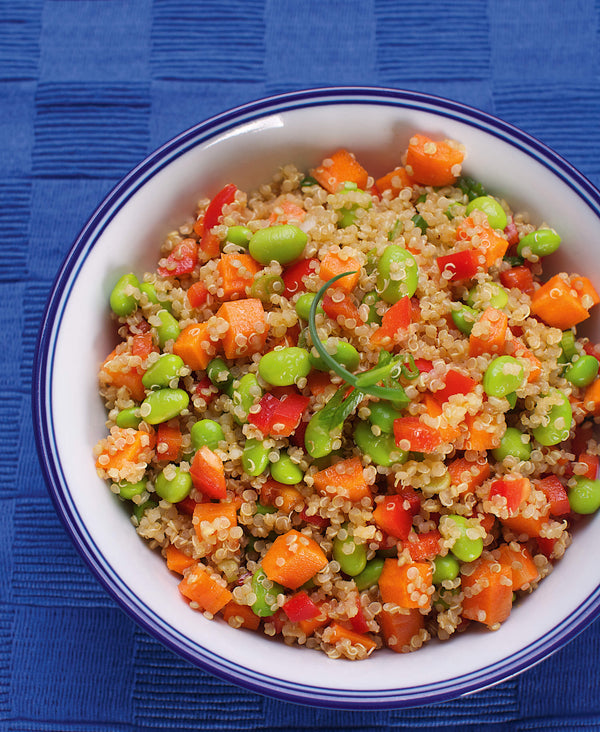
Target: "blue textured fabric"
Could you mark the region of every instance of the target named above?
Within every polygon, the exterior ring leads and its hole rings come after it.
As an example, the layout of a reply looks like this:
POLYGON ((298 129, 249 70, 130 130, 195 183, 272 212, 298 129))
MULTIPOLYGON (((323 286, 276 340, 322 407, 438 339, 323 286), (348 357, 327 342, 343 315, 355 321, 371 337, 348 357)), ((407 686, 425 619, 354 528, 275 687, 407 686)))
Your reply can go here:
POLYGON ((3 356, 0 360, 0 629, 0 730, 48 732, 114 732, 140 730, 355 730, 428 729, 519 730, 600 729, 600 625, 598 621, 550 659, 499 686, 448 703, 403 711, 353 713, 303 707, 266 698, 221 681, 172 654, 123 614, 82 563, 53 510, 36 458, 30 408, 31 373, 38 326, 54 277, 75 236, 102 197, 142 157, 185 128, 229 107, 269 94, 321 85, 358 84, 393 86, 445 95, 495 114, 539 137, 600 185, 600 2, 591 0, 437 0, 429 3, 395 0, 111 0, 0 0, 0 328, 3 356))

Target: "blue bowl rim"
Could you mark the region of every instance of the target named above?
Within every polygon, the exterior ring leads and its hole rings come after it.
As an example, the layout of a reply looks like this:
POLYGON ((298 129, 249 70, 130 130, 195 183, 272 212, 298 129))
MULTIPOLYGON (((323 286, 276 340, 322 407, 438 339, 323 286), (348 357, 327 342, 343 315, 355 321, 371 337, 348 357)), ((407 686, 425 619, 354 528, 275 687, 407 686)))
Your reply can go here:
POLYGON ((34 359, 32 401, 35 438, 41 466, 55 508, 76 548, 94 575, 128 615, 168 648, 193 663, 228 681, 253 691, 287 701, 339 709, 380 709, 405 708, 449 700, 502 682, 540 662, 566 644, 587 627, 600 612, 600 588, 590 595, 577 609, 542 638, 509 657, 472 673, 425 686, 367 691, 317 687, 287 682, 281 678, 252 672, 189 641, 150 609, 125 586, 88 534, 70 497, 53 439, 51 390, 54 347, 71 285, 98 237, 115 214, 144 182, 189 149, 239 125, 267 115, 316 106, 343 104, 370 104, 428 111, 482 130, 509 143, 551 170, 600 216, 600 193, 592 183, 567 161, 547 146, 518 128, 474 107, 427 93, 372 86, 337 86, 302 90, 268 97, 244 104, 210 118, 181 133, 152 153, 122 179, 105 198, 90 218, 72 245, 55 279, 40 328, 34 359))

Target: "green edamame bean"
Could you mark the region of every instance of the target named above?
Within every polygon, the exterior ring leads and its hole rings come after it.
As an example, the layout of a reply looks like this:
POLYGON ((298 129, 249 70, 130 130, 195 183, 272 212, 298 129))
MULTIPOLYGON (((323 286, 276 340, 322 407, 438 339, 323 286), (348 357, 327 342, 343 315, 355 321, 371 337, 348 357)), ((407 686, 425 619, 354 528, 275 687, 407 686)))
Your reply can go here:
POLYGON ((144 420, 149 424, 154 425, 168 421, 181 413, 189 405, 189 395, 183 389, 176 389, 164 388, 150 393, 142 403, 140 408, 140 412, 144 420))
POLYGON ((254 613, 260 617, 268 617, 274 614, 278 608, 277 603, 277 595, 285 592, 282 586, 269 580, 261 566, 255 572, 251 580, 251 588, 256 598, 255 602, 251 606, 254 613))
POLYGON ((130 407, 120 411, 115 420, 117 426, 121 428, 130 428, 137 429, 142 419, 139 411, 139 407, 130 407))
POLYGON ((214 451, 219 447, 219 443, 225 440, 225 436, 220 424, 212 419, 202 419, 195 423, 191 428, 190 433, 192 446, 195 451, 205 446, 214 451))
POLYGON ((373 402, 369 404, 370 414, 368 418, 372 425, 378 426, 384 433, 393 433, 393 425, 394 421, 402 416, 402 412, 394 407, 389 401, 381 401, 379 402, 373 402))
POLYGON ((367 562, 365 568, 358 575, 354 576, 354 581, 358 590, 362 591, 376 585, 384 567, 384 558, 377 557, 367 562))
POLYGON ((305 377, 311 372, 311 362, 309 354, 305 349, 295 347, 286 347, 268 352, 259 360, 259 374, 266 382, 274 386, 289 386, 295 384, 298 379, 305 377))
POLYGON ((257 298, 264 303, 270 303, 271 296, 275 294, 281 294, 284 292, 285 286, 283 279, 279 275, 271 274, 265 274, 254 280, 251 286, 250 292, 251 296, 257 298))
POLYGON ((517 401, 518 398, 515 392, 514 392, 507 394, 505 397, 507 400, 509 404, 511 410, 515 408, 517 401))
POLYGON ((472 539, 467 536, 467 532, 471 525, 465 517, 458 515, 451 515, 447 517, 451 519, 460 532, 460 535, 455 540, 451 550, 453 555, 461 561, 468 562, 473 561, 479 557, 483 550, 483 538, 472 539))
POLYGON ((249 411, 254 404, 262 395, 262 390, 254 373, 249 373, 244 375, 234 387, 232 397, 234 408, 234 418, 238 424, 243 424, 247 422, 249 411))
POLYGON ((271 474, 272 478, 280 483, 287 485, 295 485, 299 483, 303 480, 304 474, 300 467, 295 463, 291 459, 287 453, 282 453, 277 461, 270 466, 271 474))
POLYGON ((135 296, 126 292, 131 286, 139 289, 140 284, 137 278, 133 273, 128 273, 119 278, 112 291, 109 298, 110 306, 114 313, 122 318, 131 315, 137 309, 138 305, 137 300, 135 296))
POLYGON ((352 577, 358 575, 365 569, 367 562, 367 553, 365 545, 355 542, 354 538, 345 525, 340 530, 346 534, 345 539, 341 539, 337 535, 333 543, 333 558, 340 564, 340 568, 343 573, 352 577))
POLYGON ((576 480, 575 486, 569 489, 568 494, 569 505, 575 513, 587 515, 596 512, 600 507, 600 481, 578 476, 576 480))
POLYGON ((220 358, 214 358, 208 364, 206 370, 207 375, 212 384, 229 396, 232 396, 234 377, 224 360, 220 358))
POLYGON ((468 305, 475 308, 484 309, 491 306, 497 309, 502 309, 507 305, 509 297, 506 289, 494 282, 486 282, 474 286, 469 292, 466 300, 468 305))
POLYGON ((252 235, 252 231, 248 227, 240 225, 228 227, 226 237, 226 241, 234 244, 244 249, 247 249, 250 239, 252 235))
MULTIPOLYGON (((310 309, 313 301, 316 297, 315 293, 303 293, 298 299, 295 304, 295 309, 298 316, 304 320, 308 321, 310 309)), ((325 314, 321 304, 319 303, 317 307, 317 314, 325 314)))
POLYGON ((522 365, 516 358, 509 356, 501 356, 494 359, 487 368, 483 380, 483 388, 487 395, 500 398, 514 392, 523 386, 525 378, 524 369, 522 365))
MULTIPOLYGON (((189 472, 184 472, 178 465, 175 469, 175 473, 171 480, 167 478, 164 470, 158 475, 155 481, 155 492, 163 499, 171 503, 176 503, 187 497, 192 487, 192 479, 189 472)), ((169 466, 171 470, 174 466, 169 466)))
POLYGON ((554 230, 548 229, 540 229, 524 236, 520 241, 517 247, 517 251, 519 255, 524 255, 524 251, 527 249, 534 255, 541 257, 547 256, 555 252, 559 247, 561 243, 561 238, 554 230))
POLYGON ((528 437, 515 427, 508 427, 501 439, 499 446, 491 451, 495 460, 500 461, 504 460, 508 456, 512 456, 522 461, 527 461, 530 457, 532 449, 528 437))
POLYGON ((390 244, 385 249, 377 264, 377 290, 383 300, 389 304, 393 304, 405 296, 412 297, 417 289, 418 281, 418 265, 413 255, 401 246, 390 244))
POLYGON ((551 406, 548 411, 543 424, 533 429, 533 436, 539 443, 545 446, 551 446, 560 443, 568 438, 572 421, 572 409, 568 397, 558 390, 554 388, 550 393, 553 399, 559 399, 558 403, 551 406))
POLYGON ((269 455, 270 449, 265 446, 263 441, 254 438, 246 440, 241 460, 244 471, 251 477, 255 477, 263 473, 269 467, 269 455))
MULTIPOLYGON (((354 371, 358 366, 360 362, 360 355, 355 347, 346 341, 338 339, 336 345, 336 352, 331 354, 333 359, 350 371, 354 371)), ((317 351, 313 348, 310 352, 310 362, 312 367, 322 371, 328 371, 329 368, 317 351)))
POLYGON ((140 504, 132 504, 132 514, 135 518, 138 526, 142 518, 146 511, 157 507, 157 502, 152 500, 148 500, 140 504))
POLYGON ((585 387, 592 383, 598 374, 600 365, 598 361, 594 356, 588 355, 583 355, 571 364, 565 371, 564 376, 568 381, 578 387, 585 387))
POLYGON ((366 304, 368 307, 368 314, 366 322, 370 324, 373 323, 380 325, 382 321, 382 318, 377 311, 376 305, 379 301, 379 298, 376 292, 368 292, 363 297, 360 304, 366 304))
POLYGON ((362 453, 369 456, 374 464, 385 467, 389 467, 396 463, 405 463, 409 454, 405 451, 396 446, 393 434, 383 433, 379 436, 375 436, 372 431, 369 423, 362 422, 357 425, 354 431, 354 440, 356 444, 360 449, 362 453))
POLYGON ((159 302, 157 294, 155 288, 153 284, 144 282, 139 285, 139 289, 141 293, 145 293, 150 303, 154 304, 158 304, 159 302))
POLYGON ((466 305, 462 305, 456 310, 452 310, 451 316, 455 325, 459 331, 466 335, 470 335, 471 332, 475 323, 478 319, 480 314, 475 310, 473 308, 466 305))
POLYGON ((504 230, 508 222, 506 214, 503 208, 495 199, 490 196, 480 196, 470 201, 466 209, 466 213, 468 217, 474 210, 479 210, 486 214, 490 226, 494 229, 499 229, 504 230))
POLYGON ((274 260, 282 264, 288 264, 301 256, 308 239, 306 233, 296 226, 291 224, 282 224, 261 229, 252 235, 249 242, 249 252, 254 259, 261 264, 267 265, 274 260))
POLYGON ((449 580, 453 580, 458 576, 460 569, 460 564, 456 557, 451 554, 444 556, 438 556, 434 558, 434 570, 432 578, 432 582, 435 584, 440 584, 444 581, 449 580))
POLYGON ((147 485, 147 479, 143 477, 140 481, 133 483, 126 481, 122 481, 117 484, 119 488, 119 494, 121 498, 129 500, 130 499, 137 495, 141 495, 146 489, 147 485))
POLYGON ((147 388, 167 388, 174 379, 178 379, 180 371, 185 365, 180 356, 174 354, 166 353, 161 355, 157 361, 149 367, 142 377, 142 383, 147 388))
POLYGON ((159 344, 162 349, 168 340, 176 340, 180 333, 179 323, 175 317, 166 309, 162 309, 157 313, 157 317, 161 320, 161 325, 156 327, 156 331, 158 336, 159 344))

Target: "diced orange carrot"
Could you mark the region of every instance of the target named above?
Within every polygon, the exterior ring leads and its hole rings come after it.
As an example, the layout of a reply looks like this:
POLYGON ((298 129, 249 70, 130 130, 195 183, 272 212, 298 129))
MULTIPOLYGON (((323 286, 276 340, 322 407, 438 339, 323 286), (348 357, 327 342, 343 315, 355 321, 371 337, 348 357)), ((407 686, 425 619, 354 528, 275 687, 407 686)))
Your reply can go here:
POLYGON ((173 462, 177 462, 181 456, 182 440, 181 428, 177 419, 173 419, 159 424, 157 428, 156 437, 156 455, 157 459, 173 462))
POLYGON ((383 569, 378 582, 383 602, 394 603, 404 608, 412 608, 429 609, 431 601, 429 591, 432 586, 432 565, 428 562, 415 562, 399 565, 396 559, 391 558, 385 560, 383 569))
POLYGON ((566 330, 588 318, 589 314, 588 310, 582 303, 580 293, 566 280, 558 273, 534 292, 531 299, 531 312, 549 326, 566 330))
POLYGON ((223 609, 222 614, 225 621, 229 623, 231 618, 235 618, 237 621, 234 627, 242 627, 254 630, 258 630, 261 620, 261 618, 255 614, 249 606, 245 605, 240 605, 231 600, 223 609))
POLYGON ((330 193, 335 193, 342 187, 345 182, 353 182, 361 189, 366 188, 368 180, 368 174, 364 167, 357 161, 354 155, 345 149, 340 149, 335 152, 324 159, 320 165, 312 171, 312 175, 318 182, 318 183, 330 193))
POLYGON ((405 168, 403 167, 398 167, 376 180, 376 187, 379 192, 383 193, 388 190, 392 191, 392 193, 395 197, 403 188, 412 187, 412 181, 405 168))
POLYGON ((472 216, 467 217, 458 225, 456 235, 458 241, 476 238, 477 244, 474 243, 474 248, 483 252, 485 259, 485 264, 486 268, 491 267, 504 257, 509 245, 507 240, 490 227, 488 223, 475 223, 472 216))
POLYGON ((222 318, 228 322, 229 327, 222 341, 225 356, 229 359, 233 359, 251 355, 263 350, 267 338, 269 327, 261 300, 254 298, 240 300, 223 303, 217 312, 217 316, 222 318))
POLYGON ((206 610, 214 615, 233 599, 230 591, 218 581, 216 577, 209 573, 204 566, 197 563, 190 568, 179 585, 180 592, 189 600, 196 603, 201 610, 206 610))
POLYGON ((437 429, 443 442, 450 443, 457 439, 461 432, 459 425, 450 423, 443 413, 443 409, 435 398, 430 394, 425 394, 423 398, 423 403, 426 408, 428 416, 434 418, 440 418, 439 425, 437 429))
POLYGON ((592 414, 600 414, 600 378, 596 378, 591 384, 586 387, 583 399, 583 406, 586 411, 592 414))
POLYGON ((423 134, 416 133, 410 139, 406 156, 406 172, 414 181, 423 185, 444 186, 453 184, 460 173, 460 167, 465 154, 460 150, 455 142, 450 140, 435 141, 423 134))
POLYGON ((478 487, 490 476, 491 470, 490 466, 486 459, 482 462, 472 462, 467 460, 463 457, 454 459, 448 466, 448 471, 450 475, 452 485, 457 486, 462 486, 461 493, 472 492, 478 487))
POLYGON ((474 357, 484 354, 500 354, 504 352, 508 331, 508 316, 500 310, 492 307, 487 307, 483 312, 475 324, 469 338, 469 356, 474 357))
POLYGON ((594 306, 600 302, 600 296, 589 279, 584 276, 571 276, 571 287, 577 291, 580 300, 585 295, 589 296, 594 306))
POLYGON ((497 434, 497 428, 495 424, 488 425, 484 424, 479 421, 481 415, 479 413, 475 415, 465 415, 465 422, 469 435, 465 443, 465 449, 481 452, 497 448, 500 442, 501 436, 497 434))
POLYGON ((181 551, 172 544, 169 544, 165 551, 165 555, 168 569, 183 575, 185 569, 195 564, 195 560, 181 551))
POLYGON ((306 216, 306 211, 300 206, 292 201, 285 199, 275 202, 275 208, 269 218, 269 226, 291 223, 298 223, 303 221, 306 216))
POLYGON ((260 500, 263 505, 273 506, 283 513, 289 513, 297 508, 300 509, 304 504, 304 498, 298 489, 293 486, 283 484, 273 480, 268 480, 260 487, 260 500))
POLYGON ((324 635, 323 640, 328 643, 334 645, 346 638, 354 646, 361 644, 368 652, 376 648, 376 643, 372 638, 365 634, 356 632, 347 628, 336 622, 332 622, 328 627, 324 635))
POLYGON ((147 432, 130 428, 123 428, 113 427, 109 435, 101 441, 102 451, 97 455, 96 468, 106 471, 115 470, 121 471, 132 464, 149 463, 152 457, 155 440, 154 435, 147 432))
POLYGON ((137 356, 144 361, 150 353, 158 351, 158 348, 154 344, 151 332, 141 333, 134 335, 131 343, 131 352, 133 356, 137 356))
POLYGON ((377 618, 379 622, 386 646, 397 653, 409 652, 414 649, 411 646, 411 640, 418 635, 425 625, 425 620, 424 616, 418 609, 412 608, 406 613, 391 613, 385 610, 381 611, 377 618))
POLYGON ((327 623, 329 619, 325 612, 320 607, 321 611, 320 614, 314 618, 307 620, 303 620, 299 621, 299 625, 307 637, 313 634, 317 628, 321 627, 327 623))
POLYGON ((519 549, 514 549, 512 545, 503 544, 498 547, 498 557, 500 562, 510 567, 512 572, 512 590, 516 591, 520 590, 527 585, 535 581, 539 578, 539 572, 531 554, 525 545, 519 545, 519 549))
POLYGON ((509 565, 501 563, 487 557, 477 559, 472 572, 468 575, 462 575, 461 584, 465 596, 463 600, 463 617, 482 623, 490 627, 505 621, 510 614, 512 607, 512 571, 509 565))
POLYGON ((255 275, 261 270, 261 266, 249 254, 223 253, 217 263, 217 270, 221 280, 221 286, 223 290, 222 300, 232 300, 247 297, 246 288, 251 286, 255 275))
POLYGON ((512 355, 518 359, 525 361, 525 366, 527 370, 527 381, 530 383, 534 382, 538 380, 542 370, 540 361, 519 339, 509 336, 507 339, 507 346, 513 349, 512 355))
POLYGON ((196 371, 204 370, 210 361, 218 353, 220 344, 211 340, 207 323, 192 323, 184 328, 180 333, 173 345, 173 353, 181 357, 184 362, 191 370, 196 371))
POLYGON ((525 535, 531 538, 539 537, 543 528, 548 522, 548 517, 525 517, 521 515, 518 515, 507 518, 501 520, 502 525, 511 530, 517 536, 525 535))
POLYGON ((142 401, 145 396, 145 388, 142 382, 142 377, 144 372, 141 367, 127 367, 127 359, 131 354, 127 352, 117 354, 117 350, 113 350, 106 358, 100 370, 100 378, 101 382, 118 388, 125 387, 129 392, 135 401, 142 401))
POLYGON ((338 495, 347 498, 353 502, 358 502, 365 497, 371 497, 371 491, 365 479, 360 458, 352 457, 338 462, 314 474, 313 479, 315 488, 323 495, 338 495))
POLYGON ((327 558, 317 542, 293 529, 276 538, 262 560, 262 568, 269 579, 291 589, 296 589, 306 582, 327 565, 327 558))
POLYGON ((230 528, 237 525, 237 520, 236 507, 234 502, 224 501, 217 503, 197 503, 193 512, 193 524, 198 537, 203 539, 201 531, 201 523, 205 521, 211 523, 218 519, 228 519, 230 528))
POLYGON ((351 292, 357 286, 360 276, 360 264, 358 260, 350 256, 346 256, 342 257, 342 253, 337 253, 329 250, 321 262, 319 272, 319 276, 323 281, 327 281, 336 276, 345 272, 355 272, 340 279, 334 283, 334 287, 341 289, 347 292, 351 292))

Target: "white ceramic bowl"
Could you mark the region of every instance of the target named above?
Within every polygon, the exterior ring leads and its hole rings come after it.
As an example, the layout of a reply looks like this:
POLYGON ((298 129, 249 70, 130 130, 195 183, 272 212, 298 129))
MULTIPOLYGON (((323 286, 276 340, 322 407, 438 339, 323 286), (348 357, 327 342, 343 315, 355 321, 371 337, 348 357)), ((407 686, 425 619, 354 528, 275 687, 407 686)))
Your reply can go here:
MULTIPOLYGON (((258 692, 293 701, 333 707, 376 708, 411 706, 448 699, 494 684, 538 662, 579 633, 600 610, 600 516, 582 525, 563 560, 533 594, 521 602, 498 632, 472 630, 445 643, 433 642, 414 654, 398 655, 385 650, 362 662, 332 661, 324 654, 271 641, 256 633, 234 630, 221 621, 210 622, 188 608, 177 591, 178 579, 166 570, 163 560, 140 540, 115 497, 96 475, 91 448, 105 432, 105 411, 97 392, 97 367, 113 344, 107 304, 111 286, 119 274, 153 268, 163 235, 191 213, 199 196, 210 196, 229 181, 246 190, 271 177, 279 165, 291 161, 303 169, 314 165, 339 145, 352 149, 375 177, 396 165, 414 130, 457 139, 467 146, 464 172, 480 180, 496 194, 506 197, 514 209, 531 211, 538 222, 545 221, 563 234, 563 245, 552 266, 581 272, 600 283, 600 260, 597 243, 600 230, 600 193, 564 160, 532 137, 482 112, 429 95, 385 89, 335 88, 292 93, 249 104, 199 124, 162 147, 131 172, 98 207, 72 248, 57 279, 41 331, 36 360, 34 407, 39 454, 55 506, 79 552, 114 598, 139 623, 172 650, 215 674, 258 692)), ((598 324, 592 317, 588 329, 598 324)))

